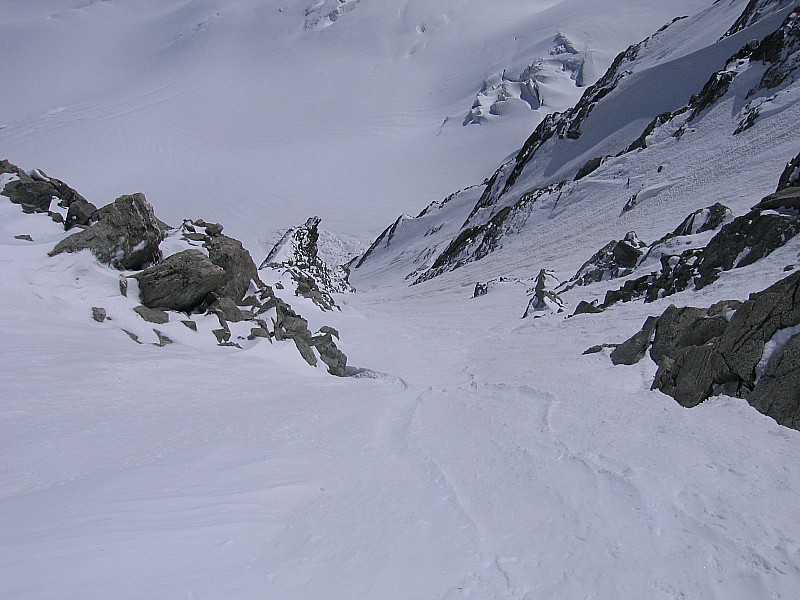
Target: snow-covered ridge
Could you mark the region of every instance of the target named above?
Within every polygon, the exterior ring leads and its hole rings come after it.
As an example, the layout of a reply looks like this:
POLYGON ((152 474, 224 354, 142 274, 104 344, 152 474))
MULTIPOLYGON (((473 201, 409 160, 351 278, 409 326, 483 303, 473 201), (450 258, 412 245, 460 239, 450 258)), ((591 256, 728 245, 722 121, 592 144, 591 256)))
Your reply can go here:
POLYGON ((578 50, 563 33, 558 33, 555 37, 548 56, 536 59, 517 75, 513 76, 504 71, 485 80, 469 112, 463 121, 463 125, 482 124, 493 118, 499 117, 512 110, 514 105, 525 105, 528 109, 536 111, 545 108, 545 113, 561 109, 565 98, 570 98, 575 95, 574 88, 582 88, 595 79, 591 54, 588 49, 578 50))
MULTIPOLYGON (((794 44, 797 26, 788 9, 774 10, 747 29, 720 42, 706 39, 709 45, 687 55, 686 35, 697 34, 709 26, 723 31, 738 16, 737 5, 717 4, 695 18, 678 20, 620 55, 610 69, 572 111, 547 117, 519 153, 499 168, 451 240, 427 248, 435 256, 424 270, 414 269, 413 281, 422 281, 485 257, 504 245, 526 246, 524 240, 547 223, 572 222, 582 214, 601 215, 603 222, 627 221, 626 230, 642 228, 630 226, 643 205, 658 205, 661 198, 678 198, 685 214, 705 207, 693 203, 697 169, 704 169, 708 178, 748 164, 754 145, 778 154, 771 168, 779 172, 794 153, 795 138, 789 124, 797 110, 796 55, 794 44), (648 115, 644 106, 660 97, 675 98, 675 81, 665 73, 677 73, 688 69, 692 78, 682 77, 683 95, 689 102, 668 112, 648 115), (712 153, 720 145, 731 146, 730 154, 711 159, 714 170, 690 161, 675 172, 676 158, 686 153, 712 153), (770 106, 760 132, 750 131, 749 142, 738 138, 759 119, 748 116, 763 103, 770 106), (712 55, 723 69, 702 77, 712 55), (723 126, 725 108, 714 109, 732 101, 736 107, 723 126), (599 193, 605 197, 606 214, 599 213, 599 193), (639 120, 616 120, 613 115, 637 115, 639 120), (764 41, 754 47, 749 42, 756 36, 764 41), (648 91, 644 101, 640 95, 645 86, 648 91), (777 139, 768 133, 778 128, 777 139), (621 199, 613 209, 612 198, 621 199), (594 154, 605 150, 613 155, 594 154), (671 162, 674 170, 665 170, 671 162)), ((750 207, 770 191, 766 186, 748 196, 742 188, 730 190, 741 195, 738 206, 750 207)), ((657 232, 651 222, 646 225, 657 239, 675 227, 674 223, 657 232)), ((592 216, 582 223, 582 228, 598 216, 592 216)))

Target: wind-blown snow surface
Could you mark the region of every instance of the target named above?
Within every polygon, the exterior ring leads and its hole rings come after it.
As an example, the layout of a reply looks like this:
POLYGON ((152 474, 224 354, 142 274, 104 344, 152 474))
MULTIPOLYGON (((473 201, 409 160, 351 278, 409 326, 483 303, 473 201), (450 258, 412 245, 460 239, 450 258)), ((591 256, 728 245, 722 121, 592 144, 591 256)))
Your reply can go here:
POLYGON ((461 125, 484 81, 505 72, 516 77, 540 57, 548 57, 558 33, 566 35, 587 60, 595 77, 603 72, 616 53, 678 15, 692 14, 708 6, 711 0, 639 1, 633 6, 625 0, 366 0, 346 2, 334 22, 324 19, 338 3, 307 0, 174 0, 161 2, 65 0, 7 0, 0 10, 0 51, 11 61, 0 88, 0 145, 6 157, 26 169, 40 167, 69 182, 99 207, 122 193, 143 191, 168 223, 188 216, 220 221, 249 246, 268 249, 282 231, 317 213, 333 231, 370 239, 399 212, 416 212, 433 200, 489 176, 500 159, 517 148, 545 113, 570 107, 583 91, 567 77, 542 87, 546 105, 533 112, 521 100, 507 105, 504 117, 476 128, 461 125))
MULTIPOLYGON (((134 316, 117 291, 116 273, 99 265, 87 254, 45 256, 64 233, 44 215, 26 215, 0 197, 0 329, 4 339, 0 360, 0 597, 41 599, 118 598, 264 599, 560 599, 795 598, 800 587, 800 523, 795 515, 800 486, 800 435, 755 412, 744 400, 716 397, 689 411, 650 387, 656 366, 648 359, 633 367, 612 367, 606 355, 581 356, 590 345, 624 340, 672 301, 706 306, 719 299, 742 299, 781 277, 783 266, 800 262, 798 239, 772 254, 768 262, 732 271, 696 294, 614 307, 602 314, 520 320, 527 298, 525 283, 500 282, 485 296, 470 300, 475 281, 500 272, 533 276, 537 267, 569 275, 591 254, 632 225, 650 240, 679 224, 696 202, 723 200, 740 213, 773 187, 792 142, 782 126, 794 113, 787 110, 761 121, 717 154, 712 147, 730 133, 731 109, 723 103, 677 145, 655 139, 651 151, 627 155, 587 177, 577 199, 531 223, 532 236, 489 257, 415 286, 398 285, 414 262, 394 249, 357 276, 358 293, 337 297, 343 311, 302 315, 338 328, 353 376, 339 379, 307 366, 291 346, 262 341, 244 350, 220 347, 188 330, 170 346, 135 345, 119 328, 134 316), (624 199, 647 181, 674 183, 667 200, 656 196, 619 218, 624 199), (112 320, 99 324, 91 320, 91 306, 105 306, 112 320), (752 158, 743 168, 722 167, 729 156, 752 158), (695 162, 712 179, 681 176, 695 162), (709 144, 690 144, 706 134, 709 144)), ((151 193, 158 215, 177 222, 186 215, 237 222, 252 240, 271 227, 229 205, 212 215, 216 198, 178 190, 198 183, 182 173, 233 186, 254 173, 264 190, 284 184, 244 161, 238 174, 220 167, 219 157, 232 147, 197 132, 182 164, 152 180, 175 191, 162 202, 151 193)), ((15 150, 29 144, 30 160, 77 187, 108 186, 110 197, 123 193, 112 177, 135 178, 106 155, 97 176, 107 183, 89 183, 90 169, 71 161, 83 182, 48 160, 74 160, 58 154, 58 127, 15 134, 15 150)), ((379 5, 363 0, 323 29, 305 30, 305 6, 293 8, 299 35, 328 35, 379 5)), ((91 131, 130 134, 129 114, 97 116, 97 105, 87 105, 91 131)), ((475 187, 437 210, 461 222, 482 191, 475 187)), ((98 2, 58 19, 86 18, 92 11, 121 11, 127 3, 98 2)), ((170 156, 167 133, 139 155, 170 156)), ((136 123, 157 133, 155 113, 134 109, 136 123)), ((46 17, 51 3, 10 3, 46 17)), ((270 99, 293 107, 286 85, 270 99)), ((355 196, 352 209, 374 210, 364 197, 355 196)), ((571 308, 584 292, 577 288, 564 296, 571 308)), ((398 228, 395 248, 407 243, 408 229, 398 228)), ((212 5, 195 2, 179 5, 184 11, 212 5)), ((351 122, 350 141, 365 132, 351 122)), ((97 151, 77 143, 72 154, 97 151)), ((446 173, 452 155, 437 164, 446 173)))
MULTIPOLYGON (((0 596, 7 598, 195 598, 199 599, 314 598, 567 598, 793 598, 800 585, 800 527, 795 512, 800 483, 800 435, 758 414, 742 400, 713 399, 690 411, 649 387, 655 367, 651 362, 619 370, 604 356, 580 356, 584 347, 632 335, 647 315, 662 312, 665 300, 608 315, 519 320, 526 287, 511 284, 471 301, 468 281, 435 279, 424 286, 342 296, 343 311, 324 317, 346 334, 341 344, 350 357, 354 377, 339 379, 307 367, 290 347, 283 352, 265 342, 246 351, 182 342, 162 348, 131 343, 114 322, 128 317, 116 307, 115 277, 86 254, 45 257, 59 233, 45 216, 20 214, 15 206, 2 204, 3 315, 0 512, 0 596), (91 305, 106 304, 113 320, 98 325, 89 319, 91 305), (24 230, 35 242, 12 239, 24 230)), ((749 268, 704 291, 703 302, 745 295, 764 286, 755 269, 749 268)), ((778 258, 791 262, 795 249, 778 258)))

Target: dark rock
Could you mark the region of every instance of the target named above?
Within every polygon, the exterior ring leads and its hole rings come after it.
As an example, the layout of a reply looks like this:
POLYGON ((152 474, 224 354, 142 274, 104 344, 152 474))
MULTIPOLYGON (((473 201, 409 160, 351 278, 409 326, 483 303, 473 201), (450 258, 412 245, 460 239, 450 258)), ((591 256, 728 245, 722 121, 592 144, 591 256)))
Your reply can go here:
POLYGON ((93 218, 96 222, 91 226, 62 240, 49 254, 53 256, 65 252, 69 253, 89 249, 98 261, 119 269, 137 270, 159 261, 162 255, 158 247, 163 238, 163 234, 150 206, 142 193, 120 197, 112 203, 96 211, 93 218))
POLYGON ((321 335, 315 336, 312 341, 313 345, 319 353, 321 360, 327 365, 329 374, 343 378, 346 374, 347 356, 339 350, 332 338, 332 334, 336 331, 329 327, 327 332, 320 330, 321 335))
POLYGON ((190 311, 200 306, 211 292, 223 285, 226 279, 225 271, 219 266, 215 264, 199 250, 189 249, 171 256, 159 264, 134 275, 139 283, 141 301, 146 306, 152 308, 162 308, 180 311, 190 311))
POLYGON ((128 281, 126 276, 120 273, 119 278, 119 287, 120 293, 123 297, 127 297, 128 287, 128 281))
POLYGON ((92 307, 92 317, 96 322, 101 323, 105 321, 107 317, 106 309, 99 307, 92 307))
POLYGON ((745 387, 752 389, 755 381, 756 368, 763 354, 764 346, 777 331, 800 324, 800 273, 794 273, 763 291, 753 295, 734 314, 725 333, 720 339, 717 346, 731 372, 739 378, 745 387))
POLYGON ((572 316, 583 314, 595 314, 604 312, 604 309, 596 305, 596 303, 591 303, 584 301, 580 301, 575 310, 572 316))
POLYGON ((247 339, 252 340, 258 338, 270 339, 271 337, 269 333, 265 328, 261 327, 254 327, 256 328, 251 328, 250 333, 247 339))
POLYGON ((216 223, 206 223, 205 228, 205 232, 207 236, 214 237, 221 235, 223 230, 223 225, 216 223))
POLYGON ((348 282, 349 267, 345 265, 328 265, 319 255, 319 217, 310 217, 303 226, 291 228, 272 249, 259 268, 268 267, 282 269, 290 275, 296 284, 295 294, 310 299, 323 310, 338 308, 332 294, 353 291, 348 282))
POLYGON ((28 234, 21 234, 23 235, 18 235, 14 236, 15 238, 16 239, 30 242, 34 241, 32 237, 28 234))
POLYGON ((15 174, 21 177, 24 175, 28 175, 24 171, 17 166, 11 163, 6 159, 2 159, 0 162, 0 174, 15 174))
POLYGON ((169 337, 156 329, 152 329, 156 335, 158 339, 158 343, 156 345, 160 347, 164 347, 165 346, 174 343, 169 337))
POLYGON ((59 224, 63 224, 65 221, 63 216, 61 213, 57 212, 50 211, 48 214, 53 222, 59 224))
POLYGON ((589 348, 582 353, 582 355, 587 355, 600 353, 603 349, 608 348, 616 348, 619 344, 599 344, 601 345, 596 345, 589 348))
POLYGON ((576 274, 569 281, 570 287, 586 285, 605 280, 626 276, 631 274, 642 258, 647 247, 636 235, 635 232, 629 232, 623 240, 612 241, 602 248, 583 264, 576 274))
POLYGON ((489 288, 488 283, 483 283, 479 282, 476 283, 472 297, 475 298, 488 294, 489 288))
POLYGON ((182 320, 181 323, 191 330, 196 332, 198 330, 197 325, 197 323, 191 320, 182 320))
POLYGON ((763 375, 757 382, 752 392, 747 398, 749 403, 760 412, 770 416, 782 425, 800 430, 800 333, 790 338, 781 351, 774 356, 767 366, 763 375))
POLYGON ((209 312, 215 313, 219 315, 229 322, 239 322, 245 319, 242 312, 233 300, 228 297, 221 297, 214 301, 209 308, 209 312))
POLYGON ((796 211, 800 211, 800 187, 795 186, 791 187, 785 187, 761 200, 754 208, 760 210, 792 211, 796 215, 796 211))
POLYGON ((721 315, 710 317, 708 309, 689 307, 678 308, 672 305, 658 318, 650 355, 654 362, 660 364, 663 357, 667 356, 674 360, 684 348, 691 346, 701 346, 722 335, 728 325, 728 321, 721 315))
POLYGON ((340 338, 340 335, 338 331, 334 328, 326 325, 327 326, 322 326, 319 331, 322 334, 329 334, 338 339, 340 338))
POLYGON ((551 289, 558 285, 558 281, 554 276, 553 272, 542 268, 536 278, 533 291, 534 293, 527 306, 522 318, 526 318, 536 312, 561 312, 564 307, 564 303, 560 296, 551 289))
POLYGON ((670 237, 685 236, 718 229, 732 215, 731 209, 720 203, 715 203, 714 205, 691 213, 672 233, 670 237))
POLYGON ((651 389, 658 389, 671 396, 681 405, 688 408, 696 406, 714 393, 715 375, 726 371, 722 357, 717 353, 712 345, 704 346, 692 346, 684 348, 679 352, 676 359, 666 356, 662 359, 653 382, 651 389))
POLYGON ((308 326, 307 320, 303 318, 296 313, 285 303, 280 303, 276 308, 275 335, 275 339, 279 341, 285 339, 289 339, 293 340, 302 357, 312 366, 316 366, 317 360, 312 348, 313 338, 308 326))
POLYGON ((605 157, 596 157, 586 162, 578 171, 574 178, 574 181, 577 181, 587 176, 600 167, 605 157))
POLYGON ((143 306, 137 306, 134 310, 141 318, 148 322, 156 324, 166 324, 169 320, 169 314, 160 310, 143 306))
POLYGON ((210 260, 214 264, 222 268, 224 273, 224 280, 213 290, 221 297, 231 298, 236 304, 242 300, 250 287, 251 282, 261 283, 253 260, 249 252, 245 249, 240 241, 223 235, 219 235, 207 241, 204 245, 208 251, 210 260))
POLYGON ((212 332, 215 336, 217 340, 218 344, 222 345, 224 343, 229 341, 232 333, 228 329, 222 328, 212 330, 212 332))
POLYGON ((28 175, 17 180, 7 183, 2 191, 2 195, 8 197, 12 203, 20 205, 25 213, 48 213, 53 198, 57 198, 57 191, 50 182, 35 180, 28 175))
POLYGON ((742 267, 752 264, 784 245, 800 231, 800 217, 770 213, 763 214, 758 208, 724 226, 707 245, 697 266, 699 276, 696 281, 696 288, 700 289, 715 281, 719 276, 720 272, 742 267))
POLYGON ((778 186, 776 190, 777 193, 786 188, 800 186, 800 152, 796 157, 789 162, 786 166, 780 177, 778 186))
POLYGON ((188 232, 190 233, 184 233, 182 237, 189 241, 206 242, 209 238, 209 237, 202 233, 188 232))
POLYGON ((647 318, 641 330, 622 344, 617 345, 611 354, 612 363, 616 365, 622 364, 627 365, 632 365, 638 363, 645 355, 653 337, 657 322, 657 318, 652 316, 647 318))
POLYGON ((96 206, 82 199, 73 201, 69 206, 64 228, 68 230, 76 226, 89 226, 92 217, 97 210, 96 206))
POLYGON ((682 406, 695 406, 712 395, 723 393, 746 398, 756 408, 781 423, 793 427, 800 426, 798 407, 798 355, 800 351, 800 340, 796 334, 763 365, 766 344, 774 339, 779 331, 793 331, 800 323, 800 273, 794 273, 763 291, 755 294, 738 308, 729 322, 724 317, 736 304, 718 303, 707 311, 700 309, 678 309, 671 307, 659 318, 651 355, 659 366, 653 386, 676 399, 682 406), (759 368, 764 368, 764 374, 759 378, 759 368))
POLYGON ((298 337, 291 338, 302 357, 309 365, 316 366, 317 360, 315 355, 309 343, 305 339, 298 337))

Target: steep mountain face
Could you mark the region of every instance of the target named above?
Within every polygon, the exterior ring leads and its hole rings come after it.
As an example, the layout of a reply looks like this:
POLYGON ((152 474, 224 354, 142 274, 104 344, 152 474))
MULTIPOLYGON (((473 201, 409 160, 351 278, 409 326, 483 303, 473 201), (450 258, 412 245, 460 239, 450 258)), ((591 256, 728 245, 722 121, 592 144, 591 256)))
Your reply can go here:
POLYGON ((386 273, 382 266, 390 261, 406 271, 403 275, 410 283, 419 283, 477 261, 485 261, 475 269, 494 277, 566 264, 573 273, 596 250, 586 246, 590 236, 603 231, 616 240, 633 229, 644 239, 659 239, 677 226, 668 221, 705 208, 720 198, 738 216, 774 189, 774 182, 798 148, 794 125, 798 114, 797 60, 798 9, 785 2, 716 3, 697 17, 675 20, 651 37, 621 53, 606 74, 586 92, 574 109, 546 117, 517 154, 503 164, 484 185, 434 204, 416 218, 401 218, 357 264, 366 279, 386 273))

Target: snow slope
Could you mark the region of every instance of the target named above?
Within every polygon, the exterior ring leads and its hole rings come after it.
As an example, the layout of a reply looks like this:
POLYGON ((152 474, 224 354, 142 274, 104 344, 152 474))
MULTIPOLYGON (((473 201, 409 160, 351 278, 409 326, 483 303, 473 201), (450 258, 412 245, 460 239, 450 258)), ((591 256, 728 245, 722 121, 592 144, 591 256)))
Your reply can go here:
MULTIPOLYGON (((773 189, 786 159, 797 154, 797 103, 790 84, 748 131, 732 136, 741 107, 736 96, 755 81, 752 71, 677 141, 664 129, 648 139, 648 148, 617 157, 563 190, 562 203, 544 202, 488 256, 411 287, 405 276, 430 263, 459 230, 484 190, 476 186, 395 222, 354 278, 358 293, 336 296, 342 310, 315 314, 309 300, 302 315, 338 328, 351 376, 337 379, 307 366, 288 343, 220 348, 209 337, 175 328, 176 344, 133 344, 119 325, 140 323, 130 309, 136 299, 119 297, 115 272, 100 266, 87 254, 46 256, 64 233, 45 215, 26 215, 0 197, 0 328, 4 341, 0 355, 0 598, 45 599, 458 599, 715 598, 729 600, 796 597, 800 584, 800 524, 795 514, 800 485, 800 435, 757 413, 743 400, 718 396, 689 411, 650 387, 656 367, 648 359, 632 367, 612 367, 607 354, 581 355, 590 345, 623 341, 672 302, 705 306, 722 299, 744 299, 800 263, 798 237, 762 262, 724 274, 714 285, 653 302, 618 305, 602 314, 521 319, 532 278, 541 267, 569 277, 594 251, 633 228, 648 242, 674 228, 695 207, 722 201, 739 213, 773 189), (522 280, 496 281, 488 295, 471 299, 475 282, 501 276, 522 280), (91 307, 107 306, 112 321, 92 322, 91 307), (642 202, 625 213, 621 209, 637 190, 642 202)), ((153 181, 156 213, 176 224, 184 217, 219 219, 255 255, 280 220, 256 219, 253 206, 217 206, 206 192, 234 188, 257 172, 260 189, 278 194, 288 183, 262 177, 255 137, 236 111, 212 132, 190 118, 213 94, 221 107, 232 88, 199 86, 170 101, 160 98, 150 109, 122 97, 118 106, 87 100, 64 117, 20 118, 0 132, 5 145, 86 193, 116 197, 138 182, 153 181), (122 160, 107 149, 136 130, 122 160), (101 167, 84 164, 93 153, 101 167)), ((305 174, 291 184, 315 192, 292 207, 268 206, 295 224, 334 205, 333 224, 382 216, 366 194, 370 169, 342 170, 353 195, 348 203, 319 205, 321 173, 310 172, 300 149, 342 141, 352 151, 360 135, 404 145, 391 135, 421 127, 414 113, 395 131, 367 100, 347 121, 332 119, 328 138, 312 135, 318 118, 283 93, 312 86, 304 80, 269 97, 286 108, 274 126, 297 130, 284 140, 286 167, 305 174)), ((55 20, 65 49, 74 20, 83 28, 125 19, 134 30, 152 19, 169 25, 224 6, 198 0, 136 10, 130 2, 77 2, 51 19, 53 2, 11 0, 4 9, 3 31, 29 32, 46 49, 38 27, 55 20)), ((263 65, 267 71, 309 59, 305 42, 351 52, 354 64, 375 61, 368 78, 390 78, 374 55, 362 52, 374 39, 327 42, 364 22, 376 23, 385 3, 363 0, 325 22, 333 2, 308 2, 285 8, 296 28, 263 44, 286 47, 263 65)), ((254 37, 267 20, 253 17, 279 4, 227 3, 238 24, 223 26, 223 15, 184 37, 176 63, 217 57, 213 31, 254 37)), ((416 154, 431 172, 404 171, 396 156, 370 156, 402 186, 383 197, 393 215, 404 191, 418 193, 439 173, 451 178, 457 154, 416 154)), ((463 153, 487 152, 513 118, 473 126, 453 125, 463 153), (466 147, 474 134, 486 148, 466 147)), ((426 118, 439 110, 463 117, 481 83, 467 91, 466 78, 447 104, 410 89, 403 115, 415 96, 426 118)), ((158 45, 127 48, 156 56, 129 85, 177 73, 176 88, 213 75, 160 64, 158 45)), ((453 2, 405 3, 410 10, 453 8, 453 26, 470 39, 493 6, 476 2, 473 18, 453 2)), ((538 14, 560 14, 559 30, 598 19, 590 3, 567 0, 538 14)), ((564 294, 569 307, 590 295, 602 296, 614 281, 564 294)), ((664 51, 687 57, 707 43, 692 36, 664 51)), ((530 3, 507 1, 508 21, 491 21, 501 30, 530 9, 530 3)), ((441 32, 407 61, 460 37, 441 32)), ((716 3, 733 22, 748 2, 716 3)), ((511 55, 489 43, 481 50, 505 63, 511 55)), ((232 81, 225 60, 213 76, 232 81)), ((406 51, 401 33, 386 42, 406 51)), ((350 248, 329 243, 326 255, 350 248)), ((545 51, 552 43, 552 27, 546 26, 545 51)), ((646 13, 649 2, 625 10, 646 13)), ((333 73, 316 83, 336 85, 333 73)), ((243 77, 253 91, 263 84, 243 77)))
POLYGON ((476 128, 461 125, 484 81, 505 71, 515 77, 539 58, 548 56, 560 31, 588 58, 587 78, 603 72, 617 52, 679 14, 691 14, 709 5, 711 0, 682 0, 673 3, 571 0, 505 0, 488 3, 476 0, 368 0, 347 3, 339 18, 319 28, 334 3, 308 0, 173 0, 165 2, 62 0, 9 0, 0 11, 0 50, 13 64, 0 87, 0 146, 9 159, 27 169, 42 167, 71 184, 99 207, 121 194, 142 190, 167 222, 188 216, 177 207, 191 204, 199 217, 222 222, 249 246, 267 251, 283 231, 317 213, 332 231, 370 239, 398 212, 414 212, 453 190, 483 180, 501 158, 516 149, 545 113, 569 107, 583 91, 568 77, 541 86, 548 104, 537 111, 511 106, 503 118, 476 128))
MULTIPOLYGON (((633 307, 608 319, 519 319, 525 286, 500 287, 489 296, 470 301, 468 286, 417 287, 342 297, 343 312, 325 314, 346 335, 342 343, 360 377, 332 378, 265 344, 243 352, 178 343, 164 348, 134 344, 110 325, 91 322, 90 305, 104 294, 88 256, 47 258, 47 217, 21 215, 5 208, 2 240, 4 335, 2 354, 2 485, 0 489, 0 596, 11 598, 463 598, 616 597, 791 598, 800 584, 800 529, 794 514, 800 479, 800 439, 736 399, 715 399, 690 412, 648 387, 655 366, 646 364, 620 372, 603 356, 579 356, 587 345, 625 338, 668 303, 633 307), (13 241, 8 234, 25 229, 39 242, 13 241)), ((763 284, 753 269, 704 294, 701 302, 747 294, 763 284)))

